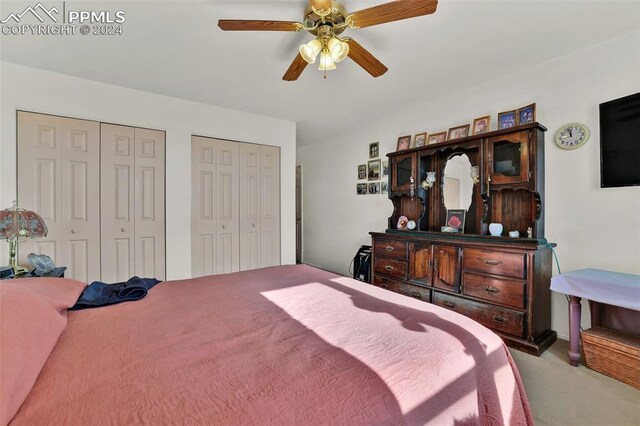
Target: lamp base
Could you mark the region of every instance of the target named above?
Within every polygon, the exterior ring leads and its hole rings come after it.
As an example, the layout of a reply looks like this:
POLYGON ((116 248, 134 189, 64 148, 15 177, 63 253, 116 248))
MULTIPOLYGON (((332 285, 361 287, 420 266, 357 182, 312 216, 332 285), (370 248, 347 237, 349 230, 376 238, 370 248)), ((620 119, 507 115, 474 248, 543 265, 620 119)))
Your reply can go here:
POLYGON ((24 275, 28 273, 29 271, 28 269, 17 265, 12 267, 14 272, 14 276, 17 277, 23 276, 24 275))

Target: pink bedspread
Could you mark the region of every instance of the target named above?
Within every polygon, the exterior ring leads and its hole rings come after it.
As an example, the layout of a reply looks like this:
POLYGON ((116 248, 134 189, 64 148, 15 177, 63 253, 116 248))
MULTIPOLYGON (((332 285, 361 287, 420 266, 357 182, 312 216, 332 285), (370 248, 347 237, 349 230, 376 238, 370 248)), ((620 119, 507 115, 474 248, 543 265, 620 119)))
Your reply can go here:
POLYGON ((182 424, 186 425, 295 424, 533 424, 528 402, 516 367, 502 341, 489 330, 471 320, 438 307, 303 265, 281 267, 158 284, 142 301, 83 311, 69 312, 67 326, 24 404, 13 419, 11 425, 182 424))

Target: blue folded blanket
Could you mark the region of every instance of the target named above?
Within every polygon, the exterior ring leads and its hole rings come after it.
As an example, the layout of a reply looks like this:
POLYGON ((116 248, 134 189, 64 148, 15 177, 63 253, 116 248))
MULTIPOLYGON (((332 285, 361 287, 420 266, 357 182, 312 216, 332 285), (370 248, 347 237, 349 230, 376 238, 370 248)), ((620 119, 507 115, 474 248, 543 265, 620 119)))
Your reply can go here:
POLYGON ((134 276, 125 282, 110 284, 98 281, 94 281, 88 286, 84 290, 76 303, 70 310, 77 310, 105 306, 119 303, 127 301, 133 301, 141 299, 146 296, 149 289, 162 281, 152 278, 140 278, 134 276))

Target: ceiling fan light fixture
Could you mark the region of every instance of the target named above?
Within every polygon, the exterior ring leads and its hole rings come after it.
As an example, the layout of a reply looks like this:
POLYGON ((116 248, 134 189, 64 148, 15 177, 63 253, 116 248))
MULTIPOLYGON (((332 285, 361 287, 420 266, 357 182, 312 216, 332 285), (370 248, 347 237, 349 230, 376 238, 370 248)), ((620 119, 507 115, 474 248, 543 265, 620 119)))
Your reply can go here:
POLYGON ((335 70, 336 66, 334 61, 331 56, 330 52, 326 50, 323 50, 320 54, 320 60, 318 70, 323 71, 335 70))
POLYGON ((309 42, 300 46, 299 52, 302 57, 307 63, 312 64, 316 61, 316 57, 322 48, 322 43, 318 39, 314 39, 309 42))
POLYGON ((348 43, 342 41, 335 37, 334 37, 329 40, 327 45, 332 59, 335 62, 340 62, 346 58, 349 52, 349 47, 348 43))

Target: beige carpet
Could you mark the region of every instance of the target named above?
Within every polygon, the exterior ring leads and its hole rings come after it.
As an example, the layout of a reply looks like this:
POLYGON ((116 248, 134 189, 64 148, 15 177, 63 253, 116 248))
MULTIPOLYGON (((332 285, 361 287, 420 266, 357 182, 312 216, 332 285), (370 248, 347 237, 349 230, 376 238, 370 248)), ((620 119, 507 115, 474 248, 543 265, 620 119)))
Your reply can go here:
POLYGON ((624 425, 640 425, 640 391, 630 386, 589 369, 583 364, 572 368, 567 362, 566 353, 568 349, 568 341, 559 340, 540 357, 535 357, 516 350, 511 350, 512 355, 521 373, 532 409, 536 425, 601 425, 605 426, 624 425))

